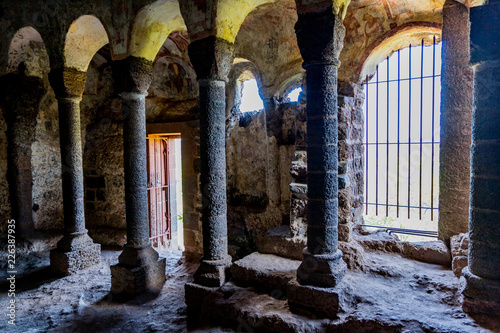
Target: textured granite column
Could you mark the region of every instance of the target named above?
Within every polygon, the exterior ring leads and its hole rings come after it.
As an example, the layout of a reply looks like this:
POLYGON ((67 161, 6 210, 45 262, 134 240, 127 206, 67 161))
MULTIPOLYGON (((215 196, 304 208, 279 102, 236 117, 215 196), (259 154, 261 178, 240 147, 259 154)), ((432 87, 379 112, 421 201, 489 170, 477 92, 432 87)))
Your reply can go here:
POLYGON ((338 248, 338 136, 337 105, 337 69, 340 64, 338 57, 342 48, 345 29, 340 18, 332 12, 331 7, 321 12, 299 14, 298 22, 295 27, 299 46, 304 61, 303 66, 306 70, 306 80, 307 102, 306 110, 307 122, 307 183, 308 187, 307 226, 308 239, 303 261, 297 272, 297 281, 302 284, 324 287, 333 287, 339 283, 345 273, 346 265, 342 258, 342 253, 338 248))
POLYGON ((165 281, 165 258, 159 258, 158 253, 152 248, 149 238, 149 207, 147 191, 146 121, 145 116, 145 97, 152 78, 152 63, 144 59, 133 57, 129 57, 123 60, 114 61, 112 67, 116 90, 119 94, 122 105, 124 152, 125 196, 127 232, 127 241, 122 252, 119 257, 119 263, 111 267, 111 293, 118 298, 130 298, 144 291, 159 292, 165 281))
POLYGON ((233 55, 233 45, 214 36, 210 36, 193 42, 189 46, 189 56, 196 71, 200 94, 199 100, 200 112, 200 143, 201 171, 203 248, 203 255, 200 266, 194 275, 194 282, 185 285, 186 303, 190 312, 198 312, 204 298, 211 292, 222 286, 227 281, 232 258, 228 254, 227 231, 226 173, 225 142, 225 86, 233 55))
POLYGON ((64 236, 57 244, 57 248, 50 253, 51 267, 58 272, 65 274, 71 274, 100 262, 100 245, 93 243, 85 228, 83 171, 80 114, 80 103, 86 80, 86 73, 71 69, 64 69, 52 69, 49 75, 50 81, 58 102, 59 125, 62 169, 62 183, 64 218, 64 236))
POLYGON ((196 72, 200 90, 199 104, 200 108, 200 147, 201 169, 202 211, 203 245, 204 252, 201 264, 194 276, 196 283, 208 287, 220 287, 225 283, 232 258, 228 255, 227 240, 226 170, 225 147, 225 86, 232 59, 232 45, 223 40, 212 36, 191 43, 189 47, 189 55, 196 72))
POLYGON ((443 10, 443 24, 442 37, 443 41, 442 58, 441 113, 440 154, 439 225, 438 232, 441 240, 449 243, 450 237, 468 231, 469 182, 470 164, 470 135, 472 112, 473 88, 473 74, 468 65, 469 59, 469 11, 466 6, 454 0, 446 0, 443 10))
POLYGON ((342 258, 343 254, 338 248, 338 147, 337 70, 340 64, 338 57, 342 48, 345 31, 341 17, 334 14, 331 4, 321 11, 305 12, 298 11, 298 21, 295 26, 298 43, 304 62, 303 66, 306 71, 306 87, 307 103, 306 108, 307 128, 307 247, 303 253, 303 260, 297 271, 297 279, 289 282, 287 291, 289 307, 292 311, 301 313, 307 311, 319 316, 336 317, 338 312, 345 308, 349 287, 342 279, 347 267, 342 258))
POLYGON ((470 62, 474 71, 474 99, 471 158, 471 189, 469 231, 470 239, 468 265, 463 271, 465 279, 463 306, 464 310, 470 313, 482 313, 491 315, 497 318, 500 316, 500 161, 500 13, 500 1, 492 1, 487 5, 471 8, 470 18, 471 24, 470 36, 471 46, 471 58, 470 62))

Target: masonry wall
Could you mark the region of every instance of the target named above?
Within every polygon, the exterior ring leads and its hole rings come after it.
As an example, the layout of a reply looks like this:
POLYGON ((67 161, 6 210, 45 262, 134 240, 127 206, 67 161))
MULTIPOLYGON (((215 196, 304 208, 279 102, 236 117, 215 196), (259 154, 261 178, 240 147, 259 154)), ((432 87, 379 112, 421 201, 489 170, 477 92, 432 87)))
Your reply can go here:
POLYGON ((290 173, 291 163, 295 148, 295 115, 297 111, 296 104, 280 104, 272 114, 267 114, 265 110, 233 115, 228 121, 229 125, 226 135, 227 181, 228 205, 228 234, 231 254, 239 257, 256 250, 256 245, 265 234, 268 229, 290 223, 290 193, 289 186, 292 180, 290 173))

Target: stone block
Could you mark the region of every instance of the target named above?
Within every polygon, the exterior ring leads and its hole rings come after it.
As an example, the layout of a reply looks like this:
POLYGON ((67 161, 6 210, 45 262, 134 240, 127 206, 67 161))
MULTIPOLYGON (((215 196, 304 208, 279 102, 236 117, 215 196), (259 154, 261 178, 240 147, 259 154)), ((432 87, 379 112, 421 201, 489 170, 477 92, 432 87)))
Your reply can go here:
POLYGON ((237 261, 232 264, 231 269, 232 279, 238 284, 244 286, 252 286, 265 291, 273 295, 285 295, 287 291, 287 286, 288 282, 296 277, 296 273, 301 261, 289 259, 270 254, 263 254, 255 252, 237 261))
POLYGON ((211 287, 220 287, 225 284, 230 277, 230 268, 232 259, 229 255, 225 258, 220 260, 203 260, 194 275, 194 279, 196 283, 211 287))
POLYGON ((208 287, 195 283, 185 283, 185 302, 187 306, 188 314, 191 315, 197 315, 201 314, 203 308, 203 304, 206 298, 211 294, 216 292, 221 288, 217 287, 208 287))
POLYGON ((473 314, 483 314, 495 317, 500 317, 500 281, 482 278, 470 272, 469 267, 465 267, 463 270, 463 278, 461 278, 461 290, 463 295, 462 306, 465 312, 473 314))
POLYGON ((404 253, 406 257, 429 263, 443 265, 449 267, 451 266, 451 255, 450 251, 443 241, 429 241, 428 242, 424 242, 404 243, 404 253))
POLYGON ((151 292, 156 293, 160 291, 165 281, 165 258, 159 258, 155 261, 151 261, 146 264, 138 266, 132 266, 119 263, 111 267, 111 293, 116 300, 124 300, 129 299, 143 292, 151 292))
POLYGON ((343 281, 333 288, 322 288, 320 287, 301 285, 295 278, 288 283, 287 295, 288 297, 288 304, 291 311, 298 314, 316 318, 338 318, 338 314, 342 312, 346 312, 353 303, 353 291, 351 287, 348 283, 343 281))
POLYGON ((450 244, 452 259, 452 269, 455 275, 459 277, 462 275, 462 269, 468 265, 468 253, 469 239, 467 233, 461 233, 461 234, 450 237, 450 244))
POLYGON ((51 268, 60 274, 69 275, 76 273, 81 270, 100 263, 101 245, 90 242, 80 247, 78 247, 70 251, 66 251, 58 249, 55 249, 50 252, 50 260, 51 268))
POLYGON ((291 237, 289 226, 280 226, 269 230, 265 236, 259 241, 257 245, 259 252, 269 254, 275 254, 275 255, 291 259, 302 260, 302 252, 307 245, 305 237, 303 238, 295 237, 291 237))

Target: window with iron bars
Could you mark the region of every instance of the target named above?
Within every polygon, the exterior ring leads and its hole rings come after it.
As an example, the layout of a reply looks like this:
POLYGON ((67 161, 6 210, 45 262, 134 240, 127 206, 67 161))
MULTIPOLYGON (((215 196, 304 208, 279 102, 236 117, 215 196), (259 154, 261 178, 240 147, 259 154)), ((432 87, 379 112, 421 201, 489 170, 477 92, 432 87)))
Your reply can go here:
MULTIPOLYGON (((422 237, 437 237, 438 202, 439 198, 439 155, 441 72, 441 43, 435 43, 425 47, 423 39, 421 44, 396 51, 378 66, 375 75, 365 82, 365 132, 364 141, 365 151, 364 200, 365 225, 386 229, 391 232, 422 237)), ((401 238, 408 239, 409 235, 401 238)))

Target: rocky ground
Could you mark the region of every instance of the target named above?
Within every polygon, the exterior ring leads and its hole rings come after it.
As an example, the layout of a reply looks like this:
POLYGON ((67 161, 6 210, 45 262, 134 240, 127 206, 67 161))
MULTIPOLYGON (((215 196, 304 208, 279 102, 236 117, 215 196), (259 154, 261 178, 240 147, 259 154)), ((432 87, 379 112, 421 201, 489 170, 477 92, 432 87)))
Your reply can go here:
MULTIPOLYGON (((110 265, 117 263, 119 251, 102 251, 102 263, 74 275, 61 278, 56 277, 49 271, 49 252, 32 254, 18 263, 18 278, 16 282, 16 326, 9 325, 5 316, 0 320, 0 332, 87 332, 135 332, 229 332, 233 330, 214 328, 187 328, 187 316, 184 301, 184 284, 190 279, 197 265, 184 263, 180 252, 163 253, 167 258, 167 281, 158 297, 144 296, 122 304, 114 303, 108 294, 111 284, 110 265)), ((5 276, 2 276, 0 307, 5 313, 9 299, 6 291, 5 276)))
MULTIPOLYGON (((188 324, 186 307, 184 301, 184 284, 190 280, 197 266, 184 261, 180 252, 169 252, 161 254, 167 258, 167 281, 158 297, 144 295, 125 303, 117 303, 109 296, 110 282, 110 266, 117 262, 119 251, 104 250, 100 264, 71 276, 60 278, 50 272, 48 252, 32 254, 18 262, 18 275, 16 283, 16 327, 9 325, 5 316, 0 322, 0 332, 213 332, 376 332, 500 332, 500 324, 478 318, 472 318, 463 312, 460 305, 460 281, 448 267, 420 262, 403 257, 399 254, 374 251, 364 253, 362 268, 349 270, 344 279, 352 288, 353 302, 345 313, 341 313, 336 320, 312 318, 291 313, 283 289, 287 282, 295 276, 296 267, 301 262, 277 257, 273 255, 254 254, 233 266, 234 279, 209 299, 205 313, 213 327, 200 327, 199 323, 190 319, 188 324), (259 284, 273 288, 261 288, 259 284)), ((0 308, 5 310, 9 300, 6 291, 5 276, 1 276, 0 308)))

